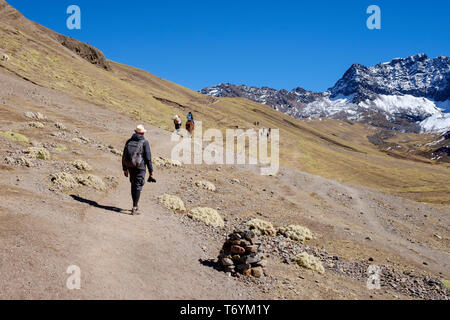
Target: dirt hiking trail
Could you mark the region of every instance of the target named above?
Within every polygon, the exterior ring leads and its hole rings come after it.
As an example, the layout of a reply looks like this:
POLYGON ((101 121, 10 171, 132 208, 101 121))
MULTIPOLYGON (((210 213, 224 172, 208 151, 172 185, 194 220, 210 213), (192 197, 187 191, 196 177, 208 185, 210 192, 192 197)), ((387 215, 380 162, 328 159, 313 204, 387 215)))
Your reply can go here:
MULTIPOLYGON (((201 264, 199 258, 212 258, 206 254, 204 244, 210 242, 206 235, 198 234, 180 224, 179 218, 156 202, 156 196, 163 194, 167 186, 165 182, 169 177, 158 169, 155 175, 158 183, 145 185, 140 204, 142 214, 138 216, 129 216, 131 205, 130 185, 128 179, 122 176, 117 187, 96 201, 72 195, 74 205, 78 206, 76 218, 60 217, 56 220, 51 217, 25 217, 22 227, 26 229, 22 238, 24 242, 34 243, 29 256, 17 246, 28 270, 14 268, 16 263, 23 264, 18 261, 7 261, 2 266, 2 279, 7 273, 15 280, 23 283, 2 283, 3 289, 0 298, 55 299, 250 299, 254 297, 250 290, 233 278, 201 264), (67 290, 66 280, 70 275, 64 273, 69 265, 75 265, 81 268, 81 290, 67 290), (42 226, 41 230, 33 229, 37 226, 42 226)), ((156 154, 165 154, 170 151, 167 141, 152 141, 152 151, 156 154)), ((120 172, 120 160, 115 164, 120 172)))

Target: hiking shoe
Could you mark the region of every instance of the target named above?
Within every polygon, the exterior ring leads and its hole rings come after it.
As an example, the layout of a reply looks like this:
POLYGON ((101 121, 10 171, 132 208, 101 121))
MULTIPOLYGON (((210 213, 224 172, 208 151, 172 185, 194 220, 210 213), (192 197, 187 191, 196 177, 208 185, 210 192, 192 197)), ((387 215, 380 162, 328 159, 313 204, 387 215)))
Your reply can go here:
POLYGON ((139 208, 137 207, 133 207, 132 212, 131 210, 131 215, 140 215, 139 208))

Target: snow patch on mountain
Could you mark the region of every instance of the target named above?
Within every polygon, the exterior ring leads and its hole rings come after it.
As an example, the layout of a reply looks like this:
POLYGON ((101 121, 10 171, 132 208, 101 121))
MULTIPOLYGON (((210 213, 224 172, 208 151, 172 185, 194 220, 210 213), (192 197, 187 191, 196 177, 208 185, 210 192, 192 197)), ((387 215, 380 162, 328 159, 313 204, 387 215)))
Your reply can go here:
POLYGON ((420 98, 409 95, 400 96, 398 95, 377 95, 373 101, 368 99, 358 104, 362 107, 369 109, 377 109, 390 115, 399 116, 406 116, 422 120, 434 115, 441 115, 440 111, 433 102, 425 98, 420 98))
POLYGON ((354 95, 345 96, 341 95, 332 98, 329 94, 320 99, 312 102, 306 105, 303 109, 289 112, 293 116, 300 118, 306 118, 329 117, 333 118, 340 117, 345 117, 351 120, 361 120, 365 111, 379 112, 385 114, 388 119, 394 119, 396 116, 407 117, 421 121, 433 115, 442 116, 442 113, 435 103, 425 98, 418 98, 410 95, 400 96, 379 95, 373 100, 367 99, 358 103, 354 103, 354 95))
POLYGON ((450 113, 445 113, 447 114, 437 114, 430 117, 421 122, 420 124, 422 131, 422 133, 432 133, 430 132, 439 133, 444 133, 450 130, 450 113))
POLYGON ((333 117, 339 114, 344 114, 350 118, 356 114, 358 107, 357 105, 352 103, 353 95, 347 96, 338 96, 332 99, 329 94, 322 97, 324 98, 319 99, 307 104, 302 110, 296 110, 292 115, 298 118, 312 118, 333 117))

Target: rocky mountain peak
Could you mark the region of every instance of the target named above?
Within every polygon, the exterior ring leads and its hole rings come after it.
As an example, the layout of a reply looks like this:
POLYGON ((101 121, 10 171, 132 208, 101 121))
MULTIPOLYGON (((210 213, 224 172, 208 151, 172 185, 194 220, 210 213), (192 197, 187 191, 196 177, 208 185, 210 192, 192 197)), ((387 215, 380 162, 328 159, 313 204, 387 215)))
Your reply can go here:
POLYGON ((312 92, 299 87, 290 91, 273 89, 266 87, 259 88, 242 85, 223 84, 203 89, 201 93, 218 97, 243 97, 269 106, 297 118, 317 117, 346 118, 353 120, 370 122, 371 124, 403 131, 419 131, 421 127, 420 122, 432 117, 426 126, 443 130, 447 127, 448 117, 444 116, 440 109, 450 111, 450 58, 442 55, 431 60, 424 52, 409 57, 393 59, 389 62, 382 63, 369 67, 356 63, 351 66, 332 88, 322 93, 312 92), (384 119, 382 124, 379 119, 384 119), (377 119, 374 123, 371 119, 377 119))
POLYGON ((354 95, 353 102, 358 103, 367 99, 372 100, 375 94, 392 95, 411 95, 415 97, 424 97, 434 101, 445 101, 450 99, 450 58, 443 56, 431 59, 425 54, 421 53, 416 55, 405 58, 398 58, 386 63, 381 63, 369 68, 358 64, 354 64, 335 85, 329 90, 334 98, 340 95, 348 96, 354 95))

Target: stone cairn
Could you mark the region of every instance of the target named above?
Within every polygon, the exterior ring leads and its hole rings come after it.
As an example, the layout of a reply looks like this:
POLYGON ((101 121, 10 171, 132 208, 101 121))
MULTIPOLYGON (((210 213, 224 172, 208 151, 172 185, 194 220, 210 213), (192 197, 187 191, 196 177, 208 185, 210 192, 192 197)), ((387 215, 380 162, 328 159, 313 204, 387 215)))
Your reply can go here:
POLYGON ((252 276, 258 278, 264 277, 267 273, 266 268, 267 264, 267 260, 264 259, 263 246, 255 237, 254 232, 246 230, 247 231, 235 231, 228 236, 220 252, 218 259, 218 263, 219 269, 236 277, 243 275, 252 276))

